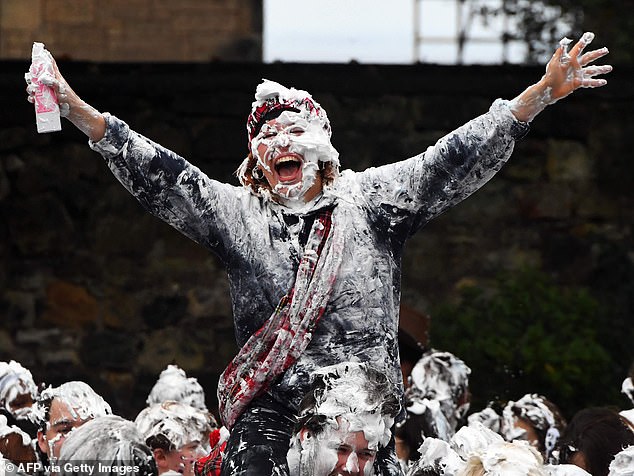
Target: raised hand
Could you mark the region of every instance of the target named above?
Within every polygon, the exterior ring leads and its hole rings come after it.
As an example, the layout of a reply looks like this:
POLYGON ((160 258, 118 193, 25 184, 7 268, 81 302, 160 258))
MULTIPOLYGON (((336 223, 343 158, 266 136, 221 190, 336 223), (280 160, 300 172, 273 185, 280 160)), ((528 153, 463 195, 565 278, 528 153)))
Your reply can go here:
POLYGON ((578 88, 592 88, 604 86, 608 82, 604 79, 595 79, 594 76, 608 73, 612 71, 612 66, 608 65, 596 66, 586 66, 592 62, 608 54, 608 49, 605 47, 582 54, 587 45, 591 43, 594 38, 594 34, 587 31, 568 53, 567 49, 571 40, 564 38, 546 67, 546 72, 543 79, 546 85, 551 88, 549 105, 570 94, 578 88))
POLYGON ((567 96, 579 88, 594 88, 604 86, 608 82, 604 79, 598 79, 594 76, 608 73, 613 70, 611 65, 596 66, 587 66, 592 62, 608 54, 608 48, 602 48, 585 53, 582 52, 588 44, 594 39, 594 34, 587 31, 568 53, 568 47, 572 40, 564 38, 546 67, 546 72, 539 82, 531 86, 510 102, 511 110, 519 121, 529 122, 546 107, 567 96))
MULTIPOLYGON (((48 74, 44 75, 39 79, 45 84, 53 88, 57 96, 59 104, 61 117, 65 117, 92 140, 97 141, 101 139, 105 133, 105 121, 101 113, 83 101, 73 90, 68 84, 62 75, 55 61, 51 56, 55 76, 48 74)), ((27 100, 32 103, 34 99, 33 95, 35 90, 34 85, 31 83, 29 74, 24 76, 27 83, 27 100)))

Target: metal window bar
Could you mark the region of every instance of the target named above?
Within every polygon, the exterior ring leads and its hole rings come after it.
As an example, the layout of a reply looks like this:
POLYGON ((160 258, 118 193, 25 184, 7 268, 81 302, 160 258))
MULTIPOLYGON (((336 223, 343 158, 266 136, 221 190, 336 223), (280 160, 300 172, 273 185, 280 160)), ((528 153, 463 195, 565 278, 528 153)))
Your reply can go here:
POLYGON ((457 31, 452 35, 441 36, 425 35, 421 25, 421 13, 424 14, 424 5, 428 0, 413 0, 414 38, 414 62, 420 62, 422 48, 429 44, 445 44, 454 45, 457 49, 457 64, 464 64, 465 58, 465 49, 468 44, 501 44, 500 62, 508 62, 509 58, 510 28, 510 16, 503 11, 501 15, 501 32, 493 32, 490 36, 479 35, 475 36, 470 34, 470 30, 476 17, 481 16, 478 10, 484 6, 497 9, 504 6, 506 0, 444 0, 453 3, 455 10, 457 31))

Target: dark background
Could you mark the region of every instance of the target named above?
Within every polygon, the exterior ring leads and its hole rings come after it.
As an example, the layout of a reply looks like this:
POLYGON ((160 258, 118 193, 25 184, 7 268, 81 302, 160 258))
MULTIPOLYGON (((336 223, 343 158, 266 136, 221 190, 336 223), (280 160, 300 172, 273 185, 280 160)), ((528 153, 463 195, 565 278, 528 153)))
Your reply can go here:
MULTIPOLYGON (((28 62, 2 61, 0 69, 0 360, 16 359, 32 371, 36 381, 55 385, 70 379, 85 379, 111 403, 115 412, 132 419, 140 410, 159 372, 169 363, 177 363, 204 385, 209 406, 214 407, 216 379, 235 352, 228 287, 223 269, 214 257, 144 211, 113 178, 98 155, 88 148, 85 137, 65 121, 61 133, 37 135, 32 105, 27 102, 22 79, 28 62)), ((403 303, 414 312, 431 315, 431 345, 458 353, 461 330, 445 331, 452 311, 466 314, 464 290, 479 289, 486 297, 500 294, 500 281, 534 274, 562 296, 569 291, 586 293, 592 304, 555 310, 561 321, 569 312, 574 326, 549 329, 562 345, 578 333, 602 350, 599 367, 588 368, 582 350, 568 360, 566 371, 547 381, 534 378, 556 368, 562 346, 523 372, 495 370, 480 361, 471 376, 476 389, 474 408, 493 398, 519 398, 525 389, 556 397, 567 415, 586 404, 629 405, 618 390, 634 357, 632 317, 634 192, 631 140, 634 135, 634 78, 631 67, 616 67, 606 88, 580 91, 543 112, 534 122, 530 135, 518 144, 510 163, 483 189, 424 228, 408 245, 403 264, 403 303), (573 392, 557 388, 573 373, 577 387, 573 392), (584 335, 584 322, 594 330, 584 335)), ((416 155, 458 125, 485 111, 496 97, 511 98, 542 76, 543 67, 495 66, 490 67, 219 63, 199 64, 97 64, 60 61, 61 70, 77 93, 98 109, 117 115, 138 131, 181 154, 213 178, 237 184, 233 173, 246 153, 245 122, 256 86, 262 77, 310 91, 329 113, 343 168, 360 170, 416 155)), ((509 297, 496 319, 549 323, 554 312, 550 307, 524 307, 509 297)), ((491 327, 477 328, 481 314, 468 315, 475 330, 465 343, 480 354, 493 346, 479 338, 491 327)), ((500 324, 498 339, 506 350, 532 345, 522 340, 522 323, 508 336, 500 324)))

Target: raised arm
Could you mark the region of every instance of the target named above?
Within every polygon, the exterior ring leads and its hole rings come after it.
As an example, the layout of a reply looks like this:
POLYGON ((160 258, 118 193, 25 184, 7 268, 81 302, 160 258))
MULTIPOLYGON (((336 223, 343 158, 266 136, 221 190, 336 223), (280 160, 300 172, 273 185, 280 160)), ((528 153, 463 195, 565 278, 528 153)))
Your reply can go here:
MULTIPOLYGON (((67 83, 53 60, 55 76, 45 75, 39 78, 44 84, 53 87, 57 95, 61 114, 89 137, 91 148, 102 155, 111 171, 121 183, 149 212, 165 221, 192 239, 215 251, 223 260, 227 257, 235 230, 241 222, 240 214, 243 207, 238 203, 245 195, 240 193, 242 189, 210 179, 203 172, 175 153, 131 130, 126 123, 106 113, 102 114, 82 100, 67 83)), ((28 101, 33 102, 34 89, 27 76, 28 101)))
MULTIPOLYGON (((106 129, 106 123, 102 114, 79 97, 68 84, 60 72, 58 67, 53 57, 51 56, 52 63, 54 68, 55 76, 48 75, 44 75, 40 78, 43 83, 51 87, 55 90, 58 100, 60 108, 60 115, 66 118, 95 143, 104 137, 106 129)), ((27 77, 28 102, 34 102, 33 95, 34 91, 29 78, 27 77)), ((51 55, 46 51, 49 56, 51 55)))
POLYGON ((445 136, 423 154, 408 160, 365 171, 359 175, 365 195, 375 213, 387 219, 391 226, 402 224, 413 231, 432 218, 468 196, 487 182, 503 165, 511 155, 515 142, 528 131, 528 123, 547 106, 567 96, 579 88, 592 88, 606 85, 606 80, 593 77, 611 72, 612 66, 586 66, 609 52, 606 47, 583 54, 584 49, 594 38, 593 33, 586 33, 568 53, 569 40, 563 39, 547 66, 545 74, 540 80, 511 101, 496 100, 488 113, 476 118, 445 136))
POLYGON ((595 76, 608 73, 613 70, 611 65, 587 66, 592 62, 608 54, 608 49, 605 47, 585 53, 583 52, 587 45, 591 43, 594 38, 594 34, 587 31, 568 53, 568 47, 572 40, 564 38, 546 67, 546 72, 539 82, 529 87, 518 96, 510 102, 511 110, 517 119, 524 122, 529 122, 546 107, 567 96, 579 88, 594 88, 604 86, 608 82, 604 79, 596 79, 595 76))

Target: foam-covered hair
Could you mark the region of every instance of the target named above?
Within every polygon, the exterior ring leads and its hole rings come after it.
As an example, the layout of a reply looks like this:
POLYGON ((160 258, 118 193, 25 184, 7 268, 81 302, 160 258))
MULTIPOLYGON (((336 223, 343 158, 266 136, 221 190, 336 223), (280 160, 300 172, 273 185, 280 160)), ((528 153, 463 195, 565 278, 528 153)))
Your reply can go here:
POLYGON ((168 450, 178 449, 185 445, 196 441, 205 443, 208 435, 215 423, 213 417, 207 412, 180 402, 168 401, 152 405, 141 411, 135 419, 135 423, 145 442, 153 449, 158 447, 168 450))
POLYGON ((86 383, 81 381, 69 381, 57 387, 49 387, 42 392, 35 407, 40 426, 43 430, 48 421, 50 408, 52 402, 55 398, 66 404, 72 415, 77 419, 86 420, 112 414, 111 406, 86 383))
POLYGON ((37 387, 33 379, 31 372, 16 361, 12 360, 9 362, 0 362, 0 406, 4 407, 8 412, 12 413, 10 404, 18 395, 25 394, 30 394, 34 401, 37 397, 37 387))
POLYGON ((166 401, 175 401, 184 403, 204 411, 207 411, 205 400, 204 390, 196 378, 192 377, 188 378, 184 370, 175 365, 168 365, 166 369, 161 372, 157 381, 151 390, 146 402, 148 406, 166 401))
POLYGON ((330 137, 331 133, 330 123, 324 109, 312 97, 307 91, 288 88, 274 81, 264 79, 256 88, 255 100, 252 104, 251 112, 247 120, 247 129, 249 145, 249 150, 251 149, 250 145, 252 140, 269 117, 285 110, 291 110, 299 113, 307 119, 317 119, 330 137))
POLYGON ((102 476, 121 476, 125 475, 144 476, 156 476, 158 472, 151 450, 144 442, 134 423, 118 416, 110 415, 94 419, 71 431, 67 437, 61 449, 58 464, 61 470, 60 476, 80 476, 94 474, 94 466, 98 462, 101 468, 111 468, 111 471, 100 471, 96 473, 102 476), (82 467, 79 463, 83 462, 88 466, 82 467), (130 467, 129 471, 122 470, 130 467))

